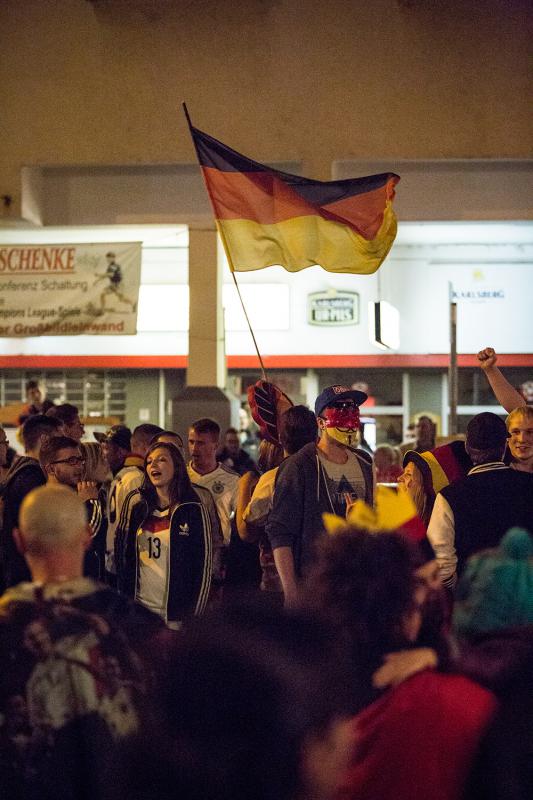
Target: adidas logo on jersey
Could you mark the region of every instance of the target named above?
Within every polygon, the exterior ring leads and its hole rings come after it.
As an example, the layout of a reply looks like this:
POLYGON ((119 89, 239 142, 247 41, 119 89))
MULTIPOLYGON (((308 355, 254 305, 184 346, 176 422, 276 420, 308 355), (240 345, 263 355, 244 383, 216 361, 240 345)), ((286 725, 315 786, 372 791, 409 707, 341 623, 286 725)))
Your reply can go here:
POLYGON ((190 535, 189 534, 189 527, 188 523, 184 523, 179 525, 179 535, 186 536, 190 535))

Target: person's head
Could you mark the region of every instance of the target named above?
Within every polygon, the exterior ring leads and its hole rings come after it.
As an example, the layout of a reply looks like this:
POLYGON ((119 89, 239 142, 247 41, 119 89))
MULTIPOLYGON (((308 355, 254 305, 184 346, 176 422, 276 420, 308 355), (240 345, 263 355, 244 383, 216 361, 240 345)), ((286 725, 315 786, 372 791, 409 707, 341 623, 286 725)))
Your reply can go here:
POLYGON ((287 454, 291 455, 299 451, 304 445, 312 442, 316 442, 318 435, 318 427, 316 417, 310 409, 302 405, 297 405, 289 408, 282 414, 279 427, 280 440, 284 450, 287 454))
POLYGON ((37 414, 29 417, 24 423, 22 427, 21 434, 22 441, 26 453, 34 456, 38 458, 41 446, 52 437, 63 435, 63 427, 61 421, 41 414, 37 414))
POLYGON ((398 463, 397 451, 391 445, 383 444, 377 447, 374 452, 374 464, 378 472, 389 470, 390 468, 398 463))
POLYGON ((435 445, 436 425, 430 417, 426 415, 421 415, 415 422, 414 430, 415 440, 418 448, 422 448, 425 450, 431 450, 435 445))
POLYGON ((48 484, 31 491, 24 499, 20 508, 18 527, 14 532, 15 541, 19 550, 25 557, 33 573, 33 566, 38 562, 56 559, 64 560, 80 570, 84 553, 90 540, 91 533, 87 520, 84 503, 75 492, 65 486, 48 484))
POLYGON ((529 471, 533 471, 533 407, 523 406, 513 410, 507 417, 506 424, 509 436, 508 443, 509 450, 514 461, 521 466, 529 471))
POLYGON ((57 418, 62 423, 64 434, 80 442, 85 432, 84 426, 80 419, 77 407, 69 403, 65 403, 51 408, 46 412, 46 416, 57 418))
POLYGON ((416 458, 419 455, 409 450, 404 459, 404 468, 402 473, 398 478, 398 485, 399 491, 405 491, 410 495, 414 502, 416 507, 418 517, 423 521, 426 526, 428 525, 435 499, 435 493, 433 489, 429 468, 421 458, 416 458))
POLYGON ((235 458, 239 455, 240 447, 240 441, 238 432, 235 428, 231 427, 226 430, 224 437, 224 446, 227 452, 230 457, 235 458))
POLYGON ((103 454, 101 445, 97 442, 85 442, 80 444, 80 449, 85 461, 85 466, 83 480, 92 481, 101 484, 111 479, 110 468, 103 454))
POLYGON ((126 458, 131 449, 131 430, 124 425, 114 425, 104 433, 94 432, 95 439, 101 444, 104 457, 114 475, 123 467, 126 458))
POLYGON ((475 465, 502 460, 508 439, 507 427, 502 419, 492 412, 482 412, 471 419, 467 426, 465 448, 472 461, 475 465))
MULTIPOLYGON (((145 737, 146 768, 138 769, 133 777, 130 763, 126 770, 129 780, 143 787, 142 797, 163 800, 179 797, 231 800, 248 797, 257 800, 293 800, 302 797, 325 800, 331 796, 351 754, 352 736, 345 721, 348 711, 345 693, 348 677, 339 658, 331 630, 306 614, 288 615, 272 608, 257 612, 250 602, 247 607, 196 620, 171 644, 158 699, 160 714, 154 736, 145 737)), ((131 748, 131 757, 135 759, 136 743, 131 748)))
POLYGON ((76 488, 79 481, 83 480, 85 460, 81 452, 79 444, 75 439, 64 436, 60 436, 50 439, 42 445, 39 455, 40 464, 49 481, 62 484, 76 488))
POLYGON ((363 683, 368 682, 384 654, 407 646, 416 640, 422 621, 420 608, 425 597, 414 573, 418 565, 415 547, 397 533, 382 532, 370 533, 347 525, 339 532, 322 539, 318 547, 316 561, 309 579, 307 589, 310 604, 325 613, 333 626, 349 641, 358 677, 363 683))
POLYGON ((359 406, 366 401, 367 397, 365 393, 342 386, 335 385, 325 388, 315 401, 315 412, 321 436, 327 436, 344 446, 353 447, 357 446, 360 440, 360 421, 359 406))
POLYGON ((175 445, 184 458, 184 445, 182 437, 178 433, 171 431, 165 430, 155 435, 150 443, 151 445, 158 442, 165 443, 169 443, 175 445))
POLYGON ((6 466, 8 462, 8 457, 9 441, 5 430, 0 424, 0 467, 6 466))
POLYGON ((145 475, 142 485, 141 490, 151 508, 156 506, 158 497, 164 496, 168 497, 171 508, 186 497, 190 495, 192 490, 185 462, 179 450, 174 444, 158 442, 150 446, 146 454, 144 463, 145 475))
POLYGON ((144 423, 134 428, 131 438, 131 450, 136 454, 144 458, 155 436, 162 432, 163 429, 159 426, 151 423, 144 423))
POLYGON ((44 398, 44 390, 41 384, 36 380, 28 380, 25 385, 26 396, 28 403, 37 405, 41 403, 44 398))
POLYGON ((208 418, 202 418, 192 423, 188 433, 188 442, 189 454, 191 458, 192 467, 199 472, 205 472, 214 470, 217 463, 217 459, 216 455, 219 443, 220 433, 220 427, 215 420, 208 418))
POLYGON ((115 260, 115 253, 110 251, 111 252, 106 253, 106 256, 105 256, 109 264, 113 263, 115 260))

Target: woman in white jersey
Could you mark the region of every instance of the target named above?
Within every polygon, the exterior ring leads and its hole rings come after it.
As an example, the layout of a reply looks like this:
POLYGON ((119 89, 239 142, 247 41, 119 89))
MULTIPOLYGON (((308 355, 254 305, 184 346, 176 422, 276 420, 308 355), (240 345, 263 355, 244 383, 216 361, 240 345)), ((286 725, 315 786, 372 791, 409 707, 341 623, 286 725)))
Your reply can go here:
POLYGON ((140 500, 132 510, 129 528, 129 546, 126 561, 125 591, 137 601, 162 617, 170 628, 177 628, 187 615, 203 613, 211 585, 212 561, 211 528, 208 515, 191 485, 183 458, 174 444, 156 443, 150 447, 145 457, 145 477, 140 490, 140 500))

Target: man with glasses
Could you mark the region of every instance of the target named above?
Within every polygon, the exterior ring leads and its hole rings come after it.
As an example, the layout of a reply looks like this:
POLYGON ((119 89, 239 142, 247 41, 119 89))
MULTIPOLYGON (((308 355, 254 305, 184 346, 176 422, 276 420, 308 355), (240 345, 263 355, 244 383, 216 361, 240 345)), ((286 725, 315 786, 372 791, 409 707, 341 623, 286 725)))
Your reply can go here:
POLYGON ((84 571, 85 575, 98 579, 103 579, 104 575, 103 568, 105 545, 105 534, 106 530, 103 500, 100 496, 96 482, 83 480, 85 459, 82 454, 79 444, 75 439, 65 436, 60 436, 51 439, 41 447, 39 459, 42 469, 46 476, 49 484, 59 484, 67 486, 76 491, 79 497, 85 504, 87 516, 91 531, 92 539, 85 558, 84 571))
POLYGON ((273 506, 266 529, 273 549, 275 562, 282 582, 286 606, 298 603, 298 581, 307 571, 313 559, 313 548, 316 538, 323 532, 322 513, 328 512, 344 516, 355 499, 362 499, 372 506, 373 498, 373 474, 371 457, 359 448, 360 434, 359 406, 367 400, 366 393, 343 386, 336 385, 325 388, 314 404, 320 436, 319 444, 312 442, 284 461, 279 469, 274 492, 273 506))

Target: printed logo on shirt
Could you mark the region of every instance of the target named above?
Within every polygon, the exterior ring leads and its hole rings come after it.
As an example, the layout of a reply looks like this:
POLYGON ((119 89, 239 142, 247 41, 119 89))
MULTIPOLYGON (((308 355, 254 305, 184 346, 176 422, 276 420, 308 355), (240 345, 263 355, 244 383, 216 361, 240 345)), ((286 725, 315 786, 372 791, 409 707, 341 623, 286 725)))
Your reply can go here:
POLYGON ((224 489, 224 484, 220 481, 216 480, 212 485, 212 492, 216 494, 220 494, 223 493, 224 489))
POLYGON ((188 536, 189 534, 189 527, 188 523, 184 523, 179 525, 179 535, 184 536, 188 536))

